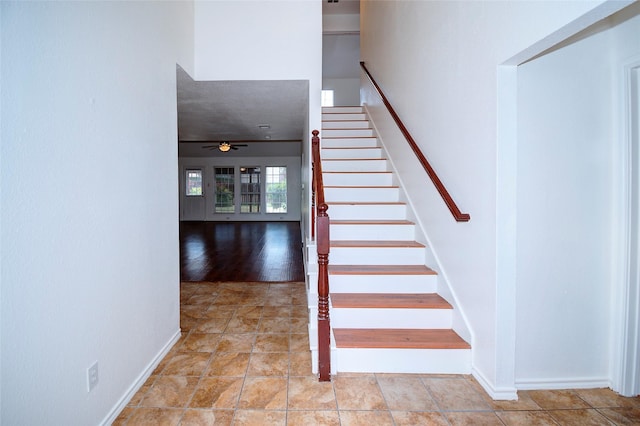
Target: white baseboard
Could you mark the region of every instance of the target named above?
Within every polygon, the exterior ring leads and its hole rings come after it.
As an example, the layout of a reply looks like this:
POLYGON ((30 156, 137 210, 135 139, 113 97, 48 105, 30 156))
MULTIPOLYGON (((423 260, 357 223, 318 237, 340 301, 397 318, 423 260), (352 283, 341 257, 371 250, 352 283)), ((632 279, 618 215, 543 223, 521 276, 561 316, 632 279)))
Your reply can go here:
POLYGON ((594 377, 592 378, 570 378, 524 379, 516 380, 515 386, 519 390, 537 390, 580 389, 605 388, 610 388, 612 385, 610 378, 600 378, 594 377))
POLYGON ((492 385, 481 372, 474 368, 472 368, 472 374, 474 377, 487 393, 493 400, 516 400, 518 399, 516 387, 504 387, 498 388, 492 385))
POLYGON ((106 426, 111 425, 133 397, 151 375, 155 369, 181 336, 181 331, 179 328, 177 331, 142 372, 129 388, 110 412, 100 424, 106 426))

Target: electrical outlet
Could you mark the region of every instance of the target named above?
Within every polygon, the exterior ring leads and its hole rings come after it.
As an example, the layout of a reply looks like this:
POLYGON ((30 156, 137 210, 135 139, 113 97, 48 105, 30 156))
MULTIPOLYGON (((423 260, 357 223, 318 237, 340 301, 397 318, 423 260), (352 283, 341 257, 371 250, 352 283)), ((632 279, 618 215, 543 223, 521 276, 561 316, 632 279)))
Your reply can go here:
POLYGON ((97 385, 99 380, 98 369, 98 364, 97 360, 94 364, 87 369, 87 386, 88 392, 91 392, 97 385))

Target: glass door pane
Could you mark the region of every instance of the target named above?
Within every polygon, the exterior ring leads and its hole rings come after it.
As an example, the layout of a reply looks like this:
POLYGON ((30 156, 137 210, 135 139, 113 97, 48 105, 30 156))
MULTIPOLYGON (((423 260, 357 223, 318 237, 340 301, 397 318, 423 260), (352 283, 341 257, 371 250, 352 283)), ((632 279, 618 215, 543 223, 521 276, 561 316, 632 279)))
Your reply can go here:
POLYGON ((287 213, 287 167, 266 167, 266 213, 287 213))
POLYGON ((214 167, 215 191, 216 191, 215 200, 215 213, 234 213, 235 211, 234 194, 235 180, 235 171, 233 167, 214 167))
POLYGON ((259 213, 261 202, 260 167, 241 167, 240 170, 241 194, 240 211, 242 213, 259 213))

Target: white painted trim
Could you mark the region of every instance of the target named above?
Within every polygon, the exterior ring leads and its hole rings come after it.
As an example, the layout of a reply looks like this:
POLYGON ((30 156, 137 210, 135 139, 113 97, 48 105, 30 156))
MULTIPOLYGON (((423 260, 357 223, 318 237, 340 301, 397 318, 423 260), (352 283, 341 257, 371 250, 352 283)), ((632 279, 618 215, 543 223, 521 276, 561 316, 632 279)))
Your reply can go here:
POLYGON ((106 426, 111 425, 133 397, 151 375, 155 369, 175 344, 181 338, 181 331, 179 328, 176 332, 142 372, 125 393, 100 424, 106 426))
POLYGON ((516 297, 517 275, 517 193, 518 162, 517 153, 518 144, 517 135, 518 118, 518 67, 505 65, 497 68, 497 131, 496 154, 496 325, 495 382, 487 389, 499 396, 505 392, 508 396, 514 391, 515 375, 517 302, 516 297))
POLYGON ((607 388, 611 387, 611 381, 605 377, 595 377, 591 378, 584 378, 580 379, 572 378, 568 378, 564 379, 560 378, 538 379, 524 379, 516 382, 516 388, 519 390, 533 390, 584 389, 607 388))
POLYGON ((518 400, 517 390, 515 387, 507 386, 499 388, 493 386, 493 384, 484 376, 482 372, 478 370, 474 366, 471 373, 478 382, 492 399, 497 400, 518 400))
POLYGON ((640 97, 638 88, 640 84, 640 56, 636 56, 623 64, 620 88, 621 109, 620 113, 622 134, 618 138, 616 161, 619 170, 616 183, 618 190, 613 192, 620 197, 613 201, 617 207, 617 224, 612 233, 614 240, 614 259, 618 259, 614 269, 613 283, 615 283, 612 312, 619 313, 612 321, 612 389, 625 396, 637 396, 640 392, 640 378, 638 378, 638 365, 640 353, 640 330, 638 322, 640 318, 640 267, 638 256, 640 249, 639 244, 640 201, 638 197, 640 186, 640 141, 638 117, 640 108, 640 97))

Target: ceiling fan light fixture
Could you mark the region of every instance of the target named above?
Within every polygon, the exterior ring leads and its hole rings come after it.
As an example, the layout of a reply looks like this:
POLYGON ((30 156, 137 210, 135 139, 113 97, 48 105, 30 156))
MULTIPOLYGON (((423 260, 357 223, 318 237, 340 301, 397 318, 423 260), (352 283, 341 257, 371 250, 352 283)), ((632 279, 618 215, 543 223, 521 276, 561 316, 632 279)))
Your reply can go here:
POLYGON ((228 152, 231 148, 231 146, 229 142, 220 142, 219 147, 218 147, 221 152, 228 152))

